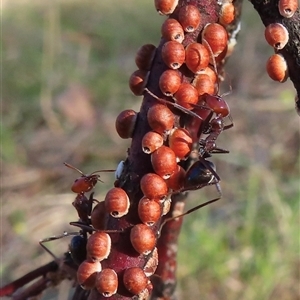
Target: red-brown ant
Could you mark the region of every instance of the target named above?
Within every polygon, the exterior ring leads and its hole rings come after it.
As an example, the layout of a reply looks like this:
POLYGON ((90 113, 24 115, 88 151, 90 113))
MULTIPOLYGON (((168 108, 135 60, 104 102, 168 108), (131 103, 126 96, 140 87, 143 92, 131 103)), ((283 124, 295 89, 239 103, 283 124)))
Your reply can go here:
MULTIPOLYGON (((199 151, 199 155, 203 157, 208 156, 212 153, 229 153, 229 151, 216 147, 216 141, 218 137, 223 131, 233 127, 233 122, 230 113, 230 109, 227 103, 223 97, 230 93, 223 94, 220 97, 219 92, 219 84, 215 95, 205 94, 199 98, 204 102, 204 105, 198 105, 200 104, 192 105, 201 119, 202 119, 203 111, 208 110, 212 110, 206 117, 203 122, 199 125, 197 135, 200 147, 199 151), (224 118, 229 117, 231 124, 227 125, 224 124, 224 118), (209 134, 205 139, 200 139, 201 134, 209 134), (213 118, 214 113, 215 117, 213 118)), ((203 41, 207 47, 210 52, 213 63, 214 69, 216 74, 218 74, 217 69, 216 62, 214 57, 213 52, 208 42, 204 38, 203 41)), ((230 91, 231 93, 231 85, 230 87, 230 91)))
POLYGON ((106 172, 115 172, 115 170, 101 170, 95 171, 90 174, 85 174, 81 171, 75 167, 65 162, 64 165, 80 173, 82 176, 75 180, 71 188, 72 191, 77 194, 89 192, 95 186, 98 181, 102 182, 100 178, 100 175, 95 173, 106 172))
MULTIPOLYGON (((229 116, 230 120, 231 120, 229 108, 225 100, 220 96, 216 95, 214 96, 206 94, 204 97, 206 106, 201 106, 199 105, 195 106, 195 111, 202 116, 206 116, 206 118, 198 124, 198 131, 194 136, 199 142, 199 160, 194 163, 187 172, 186 179, 187 184, 191 186, 194 185, 202 187, 206 182, 206 185, 212 184, 216 184, 217 189, 221 195, 221 190, 219 185, 220 177, 216 172, 213 163, 205 159, 215 153, 229 153, 229 151, 218 147, 217 148, 216 141, 219 135, 224 131, 232 127, 233 123, 226 125, 224 123, 224 118, 229 116), (201 138, 201 134, 207 134, 207 138, 201 138), (208 113, 207 115, 207 110, 212 110, 208 113), (207 175, 202 173, 207 171, 207 175), (207 182, 206 180, 211 180, 207 182)), ((187 129, 191 125, 195 125, 195 122, 186 125, 187 129)))
POLYGON ((54 236, 44 239, 39 242, 42 247, 52 256, 57 260, 56 256, 44 245, 44 243, 62 238, 68 236, 74 235, 70 242, 69 249, 72 258, 75 263, 78 264, 85 259, 86 254, 85 247, 87 240, 87 234, 95 230, 91 225, 91 221, 90 219, 93 207, 93 203, 98 201, 92 197, 94 193, 90 194, 89 198, 85 197, 85 193, 90 191, 95 186, 98 181, 102 182, 100 179, 100 175, 95 173, 104 172, 115 172, 115 170, 100 170, 93 172, 90 174, 85 174, 81 171, 75 167, 65 162, 64 165, 78 172, 83 176, 75 180, 71 188, 72 191, 77 194, 76 198, 72 204, 75 208, 78 214, 79 220, 78 222, 71 222, 70 225, 76 226, 82 229, 78 232, 72 232, 70 233, 66 232, 58 236, 54 236))
POLYGON ((211 120, 204 127, 202 133, 204 134, 208 134, 208 136, 204 139, 200 139, 199 142, 199 155, 203 157, 206 153, 209 157, 211 153, 229 153, 229 151, 224 149, 216 147, 216 141, 218 137, 222 132, 223 131, 228 129, 232 127, 233 123, 226 125, 224 123, 224 118, 223 116, 219 114, 211 120))
POLYGON ((227 125, 225 127, 223 120, 223 116, 229 116, 229 107, 223 98, 219 96, 213 96, 206 94, 208 98, 208 102, 211 107, 207 105, 194 105, 194 111, 189 110, 179 105, 179 104, 167 101, 158 97, 146 88, 145 91, 157 100, 166 104, 169 104, 178 109, 184 113, 193 117, 193 121, 186 127, 192 136, 193 140, 197 140, 200 146, 199 151, 199 160, 192 165, 187 172, 184 189, 178 192, 195 189, 199 189, 205 186, 215 184, 221 196, 221 190, 219 185, 220 177, 216 172, 213 163, 204 159, 211 156, 211 153, 228 153, 229 151, 216 147, 215 141, 222 131, 233 126, 233 124, 227 125), (208 134, 207 138, 198 140, 202 134, 208 134), (219 113, 216 117, 212 119, 213 115, 219 113), (196 132, 192 130, 196 128, 196 132), (215 112, 212 108, 213 108, 217 111, 215 112))
POLYGON ((200 97, 204 99, 205 105, 193 104, 189 104, 195 108, 193 110, 189 110, 176 103, 174 103, 158 97, 146 88, 145 91, 157 100, 165 104, 169 104, 178 109, 184 113, 191 116, 195 118, 194 120, 190 120, 185 126, 190 133, 193 139, 199 141, 201 151, 200 155, 203 156, 205 152, 206 154, 215 153, 229 153, 229 151, 219 148, 217 148, 215 142, 217 138, 221 133, 223 131, 233 127, 233 123, 230 114, 229 106, 222 96, 216 95, 212 95, 206 94, 200 97), (232 123, 228 125, 224 124, 224 117, 229 117, 232 123), (207 134, 209 135, 204 139, 199 140, 202 133, 207 134), (212 119, 214 114, 217 115, 212 119))

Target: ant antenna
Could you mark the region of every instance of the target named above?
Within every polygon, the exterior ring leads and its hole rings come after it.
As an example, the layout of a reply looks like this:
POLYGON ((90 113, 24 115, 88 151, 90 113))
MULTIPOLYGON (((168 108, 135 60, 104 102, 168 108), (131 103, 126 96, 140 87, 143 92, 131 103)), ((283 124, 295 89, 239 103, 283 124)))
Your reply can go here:
POLYGON ((224 97, 231 94, 232 92, 232 86, 231 82, 232 82, 230 75, 226 72, 225 71, 226 77, 224 78, 229 78, 229 91, 222 94, 221 97, 224 97))
POLYGON ((203 121, 203 119, 198 115, 194 112, 185 108, 182 106, 176 103, 165 100, 161 98, 160 98, 153 93, 147 88, 143 89, 150 95, 157 100, 165 104, 169 104, 178 109, 184 113, 190 115, 191 115, 203 121))
MULTIPOLYGON (((214 70, 217 75, 218 75, 218 73, 216 61, 212 51, 211 47, 207 41, 203 38, 203 41, 207 47, 210 53, 213 63, 214 70)), ((226 72, 225 71, 226 77, 229 77, 230 84, 229 85, 230 88, 228 92, 226 92, 219 96, 222 98, 232 93, 232 90, 231 79, 228 73, 226 72)), ((218 87, 217 92, 216 94, 218 95, 220 89, 219 78, 218 76, 218 87)))
POLYGON ((160 236, 161 232, 162 229, 165 224, 170 221, 175 219, 180 218, 193 212, 214 202, 215 202, 222 198, 220 197, 213 199, 199 205, 198 205, 179 215, 168 218, 164 220, 160 226, 158 233, 158 236, 160 236))
POLYGON ((117 170, 108 169, 106 170, 99 170, 92 172, 89 176, 97 173, 104 172, 114 172, 117 170))
POLYGON ((217 66, 215 58, 212 50, 209 44, 206 40, 206 38, 205 40, 203 37, 202 42, 204 42, 208 49, 210 53, 213 64, 214 70, 217 76, 218 80, 218 84, 217 95, 219 92, 219 80, 217 66))
POLYGON ((83 176, 85 176, 85 175, 82 171, 75 167, 65 162, 64 163, 65 166, 78 172, 83 176))
MULTIPOLYGON (((99 170, 95 171, 88 175, 85 175, 82 171, 75 167, 65 162, 64 163, 65 166, 74 170, 78 172, 83 176, 90 176, 97 173, 104 172, 114 172, 117 170, 110 170, 112 169, 104 170, 99 170)), ((102 182, 100 179, 98 180, 102 182)))

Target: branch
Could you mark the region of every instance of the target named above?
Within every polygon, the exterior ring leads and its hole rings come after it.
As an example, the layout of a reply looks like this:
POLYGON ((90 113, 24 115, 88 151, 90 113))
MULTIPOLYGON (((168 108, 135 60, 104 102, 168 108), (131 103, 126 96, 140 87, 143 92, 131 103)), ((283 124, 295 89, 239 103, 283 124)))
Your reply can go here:
MULTIPOLYGON (((288 18, 284 17, 280 14, 278 6, 280 1, 276 0, 271 1, 255 0, 251 0, 251 2, 258 13, 264 25, 267 26, 273 23, 279 23, 283 25, 287 30, 289 34, 289 38, 288 42, 284 48, 280 50, 275 50, 276 53, 282 54, 285 59, 287 63, 288 68, 288 72, 290 79, 293 83, 297 93, 296 104, 296 108, 299 114, 300 108, 300 44, 300 12, 299 7, 295 12, 292 17, 288 18)), ((297 0, 294 0, 290 3, 297 3, 297 0)))
MULTIPOLYGON (((193 123, 195 117, 186 112, 187 109, 177 109, 173 104, 173 99, 164 95, 159 84, 159 79, 164 72, 170 69, 166 62, 163 52, 167 41, 163 37, 156 51, 149 72, 138 71, 133 74, 131 87, 134 93, 139 94, 138 87, 134 86, 134 80, 145 81, 148 92, 142 92, 144 97, 135 125, 132 137, 132 143, 121 175, 115 185, 122 188, 130 198, 130 209, 127 215, 118 219, 110 217, 107 226, 108 230, 123 231, 119 233, 111 234, 112 245, 109 257, 101 262, 102 268, 114 269, 118 276, 118 291, 109 299, 131 299, 133 294, 146 295, 150 294, 154 286, 154 291, 152 295, 153 300, 163 295, 167 299, 172 297, 176 284, 176 250, 170 253, 170 249, 175 249, 180 231, 182 220, 172 220, 165 224, 160 237, 157 232, 164 217, 150 227, 157 239, 156 247, 158 248, 158 266, 154 276, 150 277, 151 281, 145 284, 142 292, 129 292, 124 279, 126 270, 135 267, 144 268, 153 257, 152 253, 145 255, 138 251, 136 246, 131 243, 131 233, 141 222, 138 212, 138 205, 143 196, 147 196, 141 186, 141 180, 146 174, 158 172, 153 165, 153 156, 144 153, 141 146, 144 136, 153 129, 163 135, 165 146, 170 146, 170 141, 168 137, 150 124, 148 113, 159 103, 170 108, 174 115, 175 126, 185 128, 192 131, 197 131, 193 140, 198 151, 199 138, 203 132, 212 130, 198 124, 193 128, 189 127, 189 122, 193 123)), ((223 51, 223 58, 219 58, 217 54, 213 60, 213 51, 206 41, 200 35, 206 24, 218 22, 221 6, 215 1, 181 0, 170 18, 179 19, 179 11, 189 5, 197 7, 201 15, 201 21, 196 30, 190 33, 185 32, 182 44, 186 49, 189 44, 202 42, 208 48, 210 57, 212 61, 211 67, 214 71, 216 65, 214 65, 216 59, 219 73, 223 66, 227 51, 223 51)), ((229 37, 236 38, 239 26, 241 1, 236 1, 236 16, 228 27, 229 37)), ((197 76, 185 65, 178 69, 182 83, 191 83, 197 76)), ((214 110, 208 108, 204 98, 200 98, 206 108, 199 107, 202 113, 209 115, 204 123, 214 121, 214 110)), ((184 203, 185 195, 178 194, 172 197, 171 215, 178 203, 184 203)), ((92 289, 89 300, 95 300, 106 299, 96 289, 92 289)), ((214 132, 210 137, 215 141, 218 135, 223 131, 223 126, 218 133, 214 132)), ((190 165, 190 162, 181 161, 181 164, 186 171, 190 165)), ((211 155, 206 151, 202 159, 206 167, 205 158, 211 155)), ((176 102, 184 107, 188 107, 188 103, 180 103, 177 97, 176 102)), ((142 243, 147 236, 146 231, 140 238, 142 243)), ((214 177, 215 171, 209 169, 209 176, 214 177)), ((206 183, 192 190, 204 187, 206 183)), ((214 88, 211 93, 215 95, 214 88)), ((200 169, 205 167, 200 164, 200 169)), ((159 110, 156 115, 160 114, 159 110)), ((122 130, 122 138, 124 134, 122 130)))
POLYGON ((32 271, 28 273, 22 277, 10 283, 5 286, 1 287, 0 291, 0 295, 1 297, 6 296, 13 294, 16 290, 24 286, 35 279, 41 276, 45 276, 48 272, 55 272, 57 271, 59 266, 58 265, 55 261, 53 261, 49 263, 32 271))

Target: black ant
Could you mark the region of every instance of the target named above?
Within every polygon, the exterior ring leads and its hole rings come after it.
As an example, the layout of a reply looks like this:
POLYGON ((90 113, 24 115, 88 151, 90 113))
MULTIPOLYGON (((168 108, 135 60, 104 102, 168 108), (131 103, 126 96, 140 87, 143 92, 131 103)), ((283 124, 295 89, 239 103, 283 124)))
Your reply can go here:
POLYGON ((220 179, 218 175, 215 170, 216 169, 214 164, 210 161, 206 160, 204 158, 197 160, 187 171, 185 177, 184 186, 183 190, 197 190, 209 185, 216 185, 216 187, 220 195, 221 195, 221 190, 219 184, 220 179))

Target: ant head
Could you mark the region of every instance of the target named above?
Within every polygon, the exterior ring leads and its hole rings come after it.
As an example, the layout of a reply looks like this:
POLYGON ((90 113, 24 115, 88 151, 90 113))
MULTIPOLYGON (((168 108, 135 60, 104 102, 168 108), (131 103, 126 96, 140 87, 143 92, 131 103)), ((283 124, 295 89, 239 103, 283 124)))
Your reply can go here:
POLYGON ((71 188, 71 189, 74 193, 81 194, 88 192, 95 186, 98 181, 101 181, 99 177, 101 176, 97 174, 95 175, 84 175, 76 179, 73 184, 71 188))
POLYGON ((100 174, 94 174, 98 172, 97 171, 92 173, 89 175, 84 174, 82 171, 75 167, 65 162, 64 165, 76 171, 81 174, 81 177, 77 178, 74 182, 71 188, 71 189, 74 193, 81 194, 85 193, 89 191, 95 186, 98 181, 100 181, 100 174))
POLYGON ((115 170, 99 170, 95 171, 90 174, 85 174, 80 170, 73 166, 65 162, 64 165, 74 170, 75 170, 81 174, 81 177, 77 178, 74 182, 71 188, 71 189, 74 193, 81 194, 85 193, 89 191, 95 186, 98 181, 103 182, 100 178, 99 172, 115 172, 115 170))

